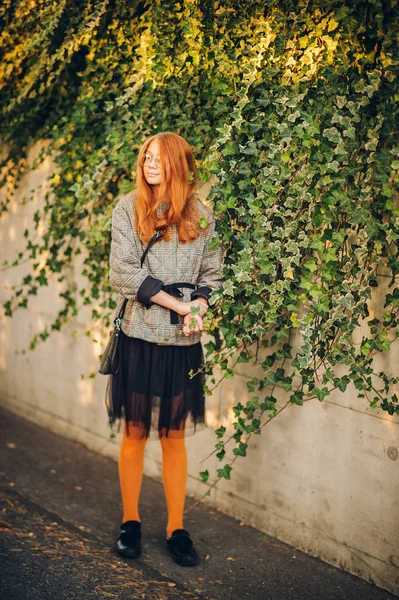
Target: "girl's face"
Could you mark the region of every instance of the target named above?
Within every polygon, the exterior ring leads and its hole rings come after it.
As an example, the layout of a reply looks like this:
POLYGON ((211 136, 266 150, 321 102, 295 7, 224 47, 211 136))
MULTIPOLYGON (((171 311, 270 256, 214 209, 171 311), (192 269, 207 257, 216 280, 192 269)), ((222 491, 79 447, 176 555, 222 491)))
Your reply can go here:
POLYGON ((160 161, 159 153, 160 151, 159 144, 157 140, 153 140, 148 147, 145 155, 143 161, 143 170, 145 178, 148 184, 152 186, 156 186, 160 185, 163 179, 163 175, 162 168, 160 161))

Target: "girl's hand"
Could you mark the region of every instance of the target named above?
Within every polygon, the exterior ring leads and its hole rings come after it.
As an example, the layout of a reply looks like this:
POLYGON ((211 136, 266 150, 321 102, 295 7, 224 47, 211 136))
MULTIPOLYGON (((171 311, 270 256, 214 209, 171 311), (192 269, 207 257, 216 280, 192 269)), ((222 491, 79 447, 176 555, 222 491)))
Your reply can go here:
POLYGON ((189 336, 195 333, 197 333, 203 330, 203 321, 199 313, 193 315, 189 313, 184 316, 183 333, 185 336, 189 336))
POLYGON ((208 304, 206 300, 201 298, 200 298, 187 302, 179 301, 179 310, 175 311, 184 316, 190 314, 191 310, 191 306, 196 306, 200 307, 200 317, 202 318, 208 309, 208 304))

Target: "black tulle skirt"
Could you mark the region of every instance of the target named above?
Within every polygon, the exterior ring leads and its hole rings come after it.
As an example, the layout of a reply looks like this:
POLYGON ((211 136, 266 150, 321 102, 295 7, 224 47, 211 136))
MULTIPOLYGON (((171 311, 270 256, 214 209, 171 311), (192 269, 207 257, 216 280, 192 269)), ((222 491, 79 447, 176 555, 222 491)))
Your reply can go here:
POLYGON ((206 427, 204 386, 205 376, 203 369, 204 357, 201 342, 185 346, 160 345, 137 338, 127 336, 121 331, 118 349, 120 353, 120 369, 116 375, 109 375, 106 396, 106 405, 110 426, 113 431, 116 423, 119 431, 121 423, 125 422, 128 435, 133 435, 137 438, 159 439, 163 436, 186 437, 206 427))

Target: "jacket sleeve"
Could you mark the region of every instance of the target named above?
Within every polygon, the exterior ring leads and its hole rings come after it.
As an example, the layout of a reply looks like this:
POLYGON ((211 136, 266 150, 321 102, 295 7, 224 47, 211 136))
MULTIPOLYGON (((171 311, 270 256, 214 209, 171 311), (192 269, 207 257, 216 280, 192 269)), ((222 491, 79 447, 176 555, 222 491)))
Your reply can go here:
POLYGON ((110 260, 110 273, 109 280, 111 288, 118 292, 126 298, 129 299, 137 300, 148 307, 152 305, 150 298, 162 289, 164 282, 149 275, 148 269, 145 266, 145 263, 142 268, 140 262, 142 251, 135 240, 133 231, 129 216, 123 207, 118 206, 113 210, 112 217, 112 234, 110 260))
POLYGON ((210 247, 212 240, 219 239, 219 235, 215 228, 215 220, 212 213, 207 218, 209 222, 209 228, 205 240, 204 250, 201 262, 200 270, 197 282, 198 288, 191 293, 191 299, 202 297, 208 299, 213 291, 219 289, 223 286, 222 267, 222 249, 220 244, 216 247, 210 247))

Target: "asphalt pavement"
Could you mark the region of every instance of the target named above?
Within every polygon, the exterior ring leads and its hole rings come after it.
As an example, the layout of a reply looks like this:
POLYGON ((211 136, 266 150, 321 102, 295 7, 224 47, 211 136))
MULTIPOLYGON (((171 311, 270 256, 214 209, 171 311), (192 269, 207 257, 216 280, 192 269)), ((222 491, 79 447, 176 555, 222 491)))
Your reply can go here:
MULTIPOLYGON (((173 600, 178 599, 195 600, 397 600, 397 596, 301 552, 286 544, 199 503, 189 511, 185 524, 195 542, 202 560, 198 566, 189 568, 178 567, 169 557, 165 539, 166 506, 161 483, 144 477, 140 505, 143 534, 143 554, 139 560, 122 559, 114 552, 122 511, 116 461, 92 452, 80 444, 53 433, 0 407, 0 600, 89 600, 97 598, 173 600)), ((186 507, 195 503, 187 499, 186 507)))

